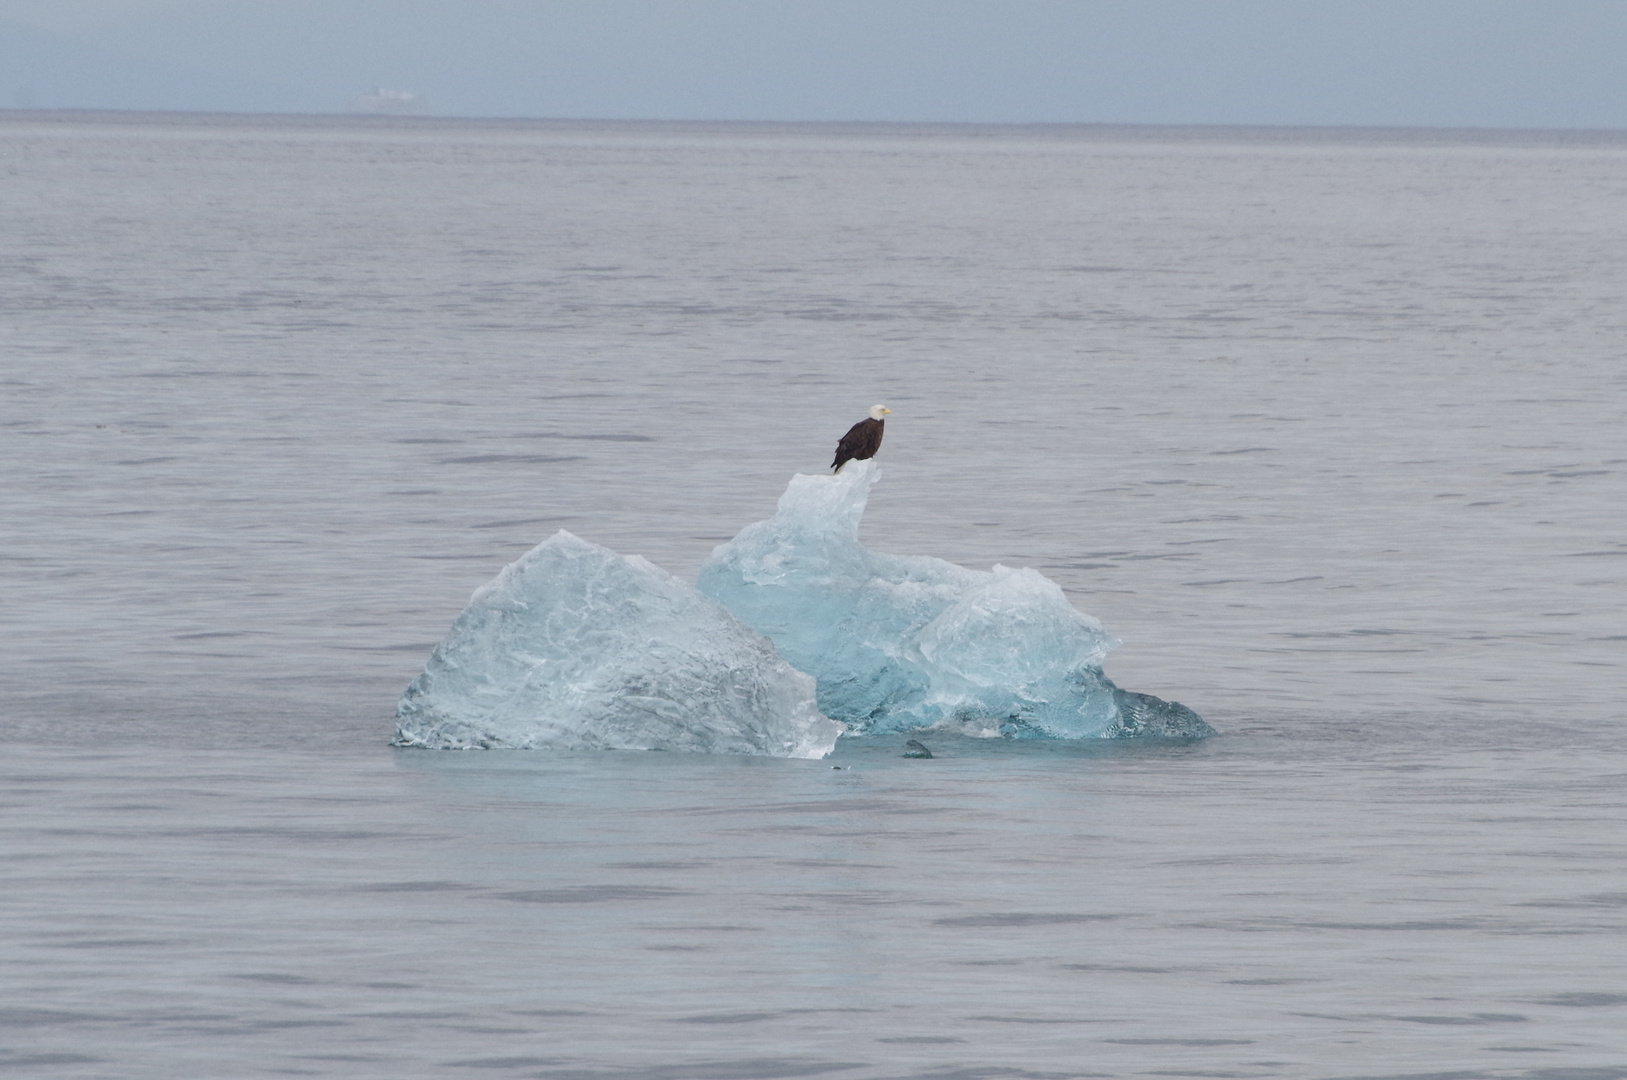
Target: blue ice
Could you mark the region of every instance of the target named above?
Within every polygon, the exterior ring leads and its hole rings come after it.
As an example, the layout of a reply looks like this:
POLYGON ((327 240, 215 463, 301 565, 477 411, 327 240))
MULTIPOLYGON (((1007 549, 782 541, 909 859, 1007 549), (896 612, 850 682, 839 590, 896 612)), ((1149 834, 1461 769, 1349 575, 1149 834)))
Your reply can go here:
POLYGON ((1201 737, 1214 732, 1198 715, 1180 704, 1118 689, 1102 672, 1102 659, 1117 643, 1094 618, 1075 609, 1056 584, 1030 568, 976 571, 931 557, 888 555, 861 545, 857 530, 880 467, 869 460, 849 462, 839 474, 793 476, 773 518, 747 526, 730 542, 718 547, 700 574, 700 589, 771 640, 781 655, 817 680, 819 709, 856 733, 883 733, 930 727, 1020 738, 1201 737))
POLYGON ((398 705, 397 745, 443 749, 518 748, 673 750, 818 758, 830 753, 843 727, 818 713, 814 680, 782 660, 769 641, 685 583, 640 557, 626 557, 561 531, 509 566, 476 593, 398 705))

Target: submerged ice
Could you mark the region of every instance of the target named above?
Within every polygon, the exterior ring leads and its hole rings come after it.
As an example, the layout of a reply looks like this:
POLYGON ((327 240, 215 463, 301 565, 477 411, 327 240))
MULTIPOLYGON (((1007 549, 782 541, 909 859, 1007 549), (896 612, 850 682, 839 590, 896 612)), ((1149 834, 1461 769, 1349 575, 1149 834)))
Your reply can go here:
POLYGON ((838 475, 794 476, 773 518, 750 525, 715 551, 700 575, 700 589, 770 640, 793 666, 816 677, 820 711, 859 732, 880 733, 943 725, 1008 737, 1077 738, 1152 735, 1190 737, 1213 734, 1204 720, 1182 705, 1118 689, 1103 673, 1100 662, 1117 643, 1095 619, 1074 609, 1057 585, 1032 569, 971 570, 933 557, 885 555, 860 545, 857 529, 879 469, 874 460, 851 462, 838 475))
POLYGON ((789 665, 766 639, 690 586, 641 558, 623 556, 561 531, 512 564, 477 592, 399 703, 397 745, 446 749, 487 748, 644 749, 753 754, 814 758, 829 754, 842 728, 818 712, 813 679, 789 665))

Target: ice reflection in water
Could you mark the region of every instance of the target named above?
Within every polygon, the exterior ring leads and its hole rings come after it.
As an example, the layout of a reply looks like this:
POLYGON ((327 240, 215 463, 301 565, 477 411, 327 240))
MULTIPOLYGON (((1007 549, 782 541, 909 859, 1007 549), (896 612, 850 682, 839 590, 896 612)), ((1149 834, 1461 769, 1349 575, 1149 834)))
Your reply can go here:
POLYGON ((5 772, 9 873, 4 931, 16 945, 7 1022, 13 1055, 83 1054, 62 1075, 172 1076, 179 1047, 202 1075, 233 1075, 242 1062, 346 1076, 431 1076, 479 1062, 499 1075, 760 1075, 933 1076, 950 1069, 1121 1076, 1190 1069, 1284 1077, 1397 1074, 1446 1057, 1503 1071, 1516 1043, 1551 1061, 1610 1061, 1623 1010, 1617 950, 1627 909, 1608 883, 1623 852, 1591 823, 1619 824, 1620 743, 1557 746, 1545 733, 1498 731, 1493 739, 1401 750, 1362 730, 1311 742, 1276 727, 1184 745, 1014 743, 939 737, 931 760, 902 759, 897 738, 843 742, 839 763, 628 752, 194 752, 22 748, 5 772), (116 906, 98 883, 117 881, 116 906))

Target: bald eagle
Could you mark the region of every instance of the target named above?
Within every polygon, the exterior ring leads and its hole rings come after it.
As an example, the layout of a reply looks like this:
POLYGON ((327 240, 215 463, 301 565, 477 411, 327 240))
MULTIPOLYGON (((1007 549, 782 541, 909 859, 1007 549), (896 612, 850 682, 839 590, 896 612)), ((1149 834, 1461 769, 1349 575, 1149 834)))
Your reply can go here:
POLYGON ((854 425, 839 442, 833 463, 833 472, 839 472, 841 467, 849 460, 868 460, 878 452, 884 433, 884 417, 892 411, 883 405, 877 404, 871 408, 869 417, 854 425))

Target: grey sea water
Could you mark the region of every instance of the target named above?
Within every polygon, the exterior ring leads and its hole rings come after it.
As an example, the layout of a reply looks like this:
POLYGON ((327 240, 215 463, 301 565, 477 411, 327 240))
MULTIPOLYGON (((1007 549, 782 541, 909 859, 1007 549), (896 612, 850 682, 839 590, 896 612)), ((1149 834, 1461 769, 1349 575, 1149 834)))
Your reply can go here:
POLYGON ((538 1077, 553 1080, 980 1080, 1139 1076, 1615 1080, 1627 1077, 1627 744, 1623 731, 1627 577, 1627 135, 1554 133, 578 124, 5 113, 0 130, 0 1075, 36 1077, 538 1077), (849 740, 826 762, 606 753, 428 753, 390 749, 393 703, 476 586, 558 527, 692 577, 713 545, 767 514, 791 473, 822 470, 839 435, 877 400, 894 408, 863 538, 881 550, 1039 568, 1126 642, 1106 666, 1120 686, 1185 702, 1223 732, 1199 745, 1057 745, 929 737, 933 760, 904 760, 898 740, 849 740))

